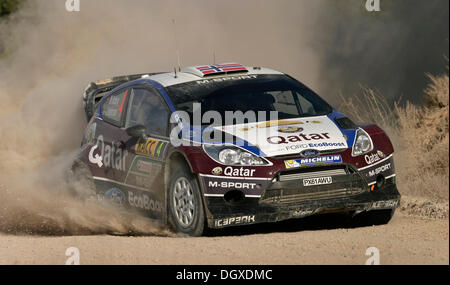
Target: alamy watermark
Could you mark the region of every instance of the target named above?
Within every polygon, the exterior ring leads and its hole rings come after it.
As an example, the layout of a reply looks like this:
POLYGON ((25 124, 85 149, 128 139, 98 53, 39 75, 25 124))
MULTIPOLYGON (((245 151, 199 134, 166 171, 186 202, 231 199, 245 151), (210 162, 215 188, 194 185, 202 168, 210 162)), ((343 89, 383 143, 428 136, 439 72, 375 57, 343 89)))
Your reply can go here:
POLYGON ((68 12, 79 12, 80 10, 80 0, 66 0, 65 7, 68 12))
POLYGON ((378 248, 374 247, 370 247, 366 249, 365 255, 370 257, 366 260, 365 265, 380 265, 380 252, 378 248))
POLYGON ((284 124, 294 124, 303 122, 291 121, 286 121, 278 120, 278 111, 248 111, 244 112, 239 110, 235 111, 226 111, 223 113, 212 110, 202 112, 200 103, 193 103, 193 110, 192 115, 184 111, 177 111, 171 114, 170 123, 175 125, 170 134, 170 141, 174 147, 182 146, 199 145, 203 143, 213 143, 224 140, 229 142, 233 141, 237 146, 244 146, 246 141, 255 139, 262 136, 269 138, 273 136, 277 139, 279 130, 273 127, 280 127, 284 124), (235 141, 235 137, 239 137, 239 140, 235 141))
POLYGON ((372 12, 377 12, 381 11, 380 2, 380 0, 366 0, 366 2, 365 7, 367 11, 372 12))
POLYGON ((66 261, 65 265, 80 265, 80 251, 78 248, 74 247, 70 247, 66 249, 65 254, 68 258, 66 261))
MULTIPOLYGON (((381 11, 380 4, 380 0, 366 0, 366 2, 365 7, 367 11, 372 12, 377 12, 381 11)), ((66 0, 65 5, 67 11, 70 12, 79 12, 80 10, 80 0, 66 0)))

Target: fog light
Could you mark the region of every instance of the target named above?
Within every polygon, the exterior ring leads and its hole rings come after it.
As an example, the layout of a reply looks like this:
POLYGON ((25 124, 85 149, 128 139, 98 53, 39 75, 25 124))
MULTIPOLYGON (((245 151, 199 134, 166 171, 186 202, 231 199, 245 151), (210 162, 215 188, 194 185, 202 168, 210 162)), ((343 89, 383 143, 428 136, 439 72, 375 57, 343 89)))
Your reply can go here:
POLYGON ((377 175, 376 184, 377 189, 379 189, 383 187, 385 183, 385 177, 383 175, 379 175, 378 177, 377 175))
POLYGON ((224 198, 225 201, 231 204, 238 204, 244 201, 245 199, 245 194, 241 191, 236 190, 232 190, 225 193, 224 198))

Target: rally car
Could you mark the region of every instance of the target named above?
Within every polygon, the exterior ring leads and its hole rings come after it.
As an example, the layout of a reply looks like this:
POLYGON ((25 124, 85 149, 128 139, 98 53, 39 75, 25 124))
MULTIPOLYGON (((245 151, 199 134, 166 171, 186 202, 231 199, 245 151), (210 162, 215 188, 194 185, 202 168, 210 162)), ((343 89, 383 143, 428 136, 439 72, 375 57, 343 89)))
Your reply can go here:
POLYGON ((193 236, 202 235, 206 229, 278 221, 325 213, 342 212, 354 216, 366 215, 373 224, 388 223, 400 202, 400 195, 396 186, 392 144, 384 131, 374 124, 356 124, 331 106, 309 88, 290 76, 268 68, 249 67, 234 63, 196 66, 177 69, 173 72, 140 74, 118 77, 91 83, 83 94, 84 105, 88 122, 79 152, 71 169, 78 180, 88 181, 91 189, 83 194, 115 206, 123 211, 137 213, 169 225, 179 232, 193 236), (235 116, 230 120, 226 117, 230 114, 235 116))

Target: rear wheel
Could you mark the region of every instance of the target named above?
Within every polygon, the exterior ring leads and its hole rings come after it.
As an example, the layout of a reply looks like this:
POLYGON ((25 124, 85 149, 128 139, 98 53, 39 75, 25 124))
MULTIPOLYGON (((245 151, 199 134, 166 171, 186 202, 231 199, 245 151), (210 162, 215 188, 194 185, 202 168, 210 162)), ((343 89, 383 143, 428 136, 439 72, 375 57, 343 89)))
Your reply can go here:
POLYGON ((186 168, 180 165, 176 165, 172 172, 168 192, 168 205, 169 223, 174 227, 176 231, 192 236, 201 236, 204 230, 205 216, 200 191, 196 177, 191 174, 186 168))

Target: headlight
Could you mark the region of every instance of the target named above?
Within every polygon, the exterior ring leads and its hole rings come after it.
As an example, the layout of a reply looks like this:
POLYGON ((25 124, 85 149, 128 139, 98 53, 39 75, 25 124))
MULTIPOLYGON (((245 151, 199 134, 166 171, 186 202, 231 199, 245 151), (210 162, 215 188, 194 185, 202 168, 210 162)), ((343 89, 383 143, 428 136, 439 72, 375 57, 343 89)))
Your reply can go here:
POLYGON ((266 160, 247 151, 234 146, 216 145, 204 145, 204 149, 207 154, 214 160, 222 164, 227 165, 240 165, 244 166, 259 165, 263 165, 270 164, 266 160))
POLYGON ((363 129, 359 129, 356 131, 355 140, 352 149, 352 156, 358 156, 364 154, 373 150, 373 144, 371 139, 369 135, 363 129))

